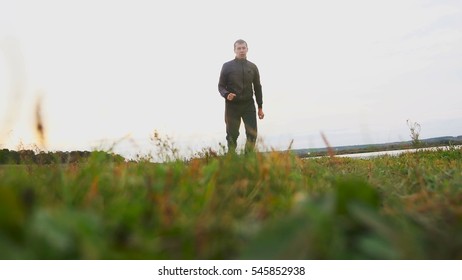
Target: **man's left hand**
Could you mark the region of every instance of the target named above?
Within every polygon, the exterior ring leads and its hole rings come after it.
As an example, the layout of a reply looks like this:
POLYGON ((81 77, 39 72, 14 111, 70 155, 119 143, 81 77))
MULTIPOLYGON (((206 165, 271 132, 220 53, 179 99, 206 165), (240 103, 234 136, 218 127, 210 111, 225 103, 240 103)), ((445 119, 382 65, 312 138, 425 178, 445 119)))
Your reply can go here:
POLYGON ((264 116, 265 116, 263 111, 260 107, 258 110, 258 116, 260 120, 264 118, 264 116))

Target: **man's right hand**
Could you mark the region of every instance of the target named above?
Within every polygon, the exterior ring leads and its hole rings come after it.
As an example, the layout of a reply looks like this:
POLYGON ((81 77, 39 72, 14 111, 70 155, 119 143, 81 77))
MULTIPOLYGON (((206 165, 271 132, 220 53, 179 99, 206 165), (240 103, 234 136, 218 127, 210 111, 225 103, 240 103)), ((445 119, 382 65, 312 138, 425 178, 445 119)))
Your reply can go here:
POLYGON ((236 96, 236 94, 234 93, 229 93, 227 96, 227 100, 232 101, 236 96))

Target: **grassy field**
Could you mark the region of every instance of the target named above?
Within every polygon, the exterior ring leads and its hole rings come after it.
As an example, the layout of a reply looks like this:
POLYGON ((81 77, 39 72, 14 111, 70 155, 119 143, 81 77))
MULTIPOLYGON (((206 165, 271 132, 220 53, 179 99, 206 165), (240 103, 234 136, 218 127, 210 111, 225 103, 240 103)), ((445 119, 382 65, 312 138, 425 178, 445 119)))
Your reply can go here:
POLYGON ((303 160, 289 153, 271 153, 240 156, 211 157, 162 163, 138 162, 115 162, 96 153, 85 163, 42 165, 38 164, 0 165, 0 259, 462 259, 462 150, 457 148, 432 152, 420 152, 394 157, 386 156, 372 159, 324 158, 303 160))

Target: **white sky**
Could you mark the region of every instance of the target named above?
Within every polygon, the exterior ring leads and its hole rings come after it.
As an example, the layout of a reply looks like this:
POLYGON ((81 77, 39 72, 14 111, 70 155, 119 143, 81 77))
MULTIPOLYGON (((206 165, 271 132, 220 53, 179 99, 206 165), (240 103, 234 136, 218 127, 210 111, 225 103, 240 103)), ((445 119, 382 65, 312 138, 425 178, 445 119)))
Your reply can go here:
MULTIPOLYGON (((0 0, 0 147, 15 148, 21 142, 27 145, 34 143, 34 104, 41 96, 48 150, 88 150, 128 137, 134 141, 124 141, 116 146, 116 151, 126 155, 152 149, 148 136, 155 130, 174 139, 177 145, 191 149, 225 143, 224 102, 216 89, 221 65, 234 57, 233 44, 236 39, 245 39, 249 45, 248 59, 259 66, 263 88, 265 120, 259 122, 259 136, 266 148, 286 149, 292 139, 294 148, 324 147, 320 134, 324 132, 333 146, 410 140, 406 119, 421 123, 421 138, 462 135, 462 0, 320 1, 217 1, 207 0, 185 1, 110 1, 94 0, 64 1, 0 0)), ((244 141, 245 135, 242 126, 240 142, 244 141)))

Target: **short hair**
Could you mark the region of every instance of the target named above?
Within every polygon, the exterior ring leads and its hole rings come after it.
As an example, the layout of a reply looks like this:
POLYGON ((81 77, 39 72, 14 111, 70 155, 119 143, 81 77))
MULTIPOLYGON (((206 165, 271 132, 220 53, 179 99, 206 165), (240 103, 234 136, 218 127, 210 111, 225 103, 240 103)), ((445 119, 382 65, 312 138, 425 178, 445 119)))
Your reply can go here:
POLYGON ((235 41, 234 45, 234 49, 235 49, 237 44, 245 44, 247 48, 248 46, 246 41, 242 39, 239 39, 235 41))

